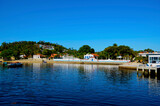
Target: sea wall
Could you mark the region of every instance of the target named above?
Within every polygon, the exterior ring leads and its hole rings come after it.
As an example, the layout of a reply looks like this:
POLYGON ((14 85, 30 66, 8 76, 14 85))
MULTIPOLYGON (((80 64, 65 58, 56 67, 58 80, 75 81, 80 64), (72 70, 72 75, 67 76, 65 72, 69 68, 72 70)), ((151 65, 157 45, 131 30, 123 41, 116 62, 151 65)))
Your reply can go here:
MULTIPOLYGON (((116 61, 118 62, 114 61, 108 61, 106 62, 107 61, 102 62, 104 61, 86 61, 88 60, 84 61, 86 60, 82 61, 65 61, 62 59, 60 59, 64 61, 59 61, 61 60, 58 61, 46 59, 44 60, 48 63, 57 63, 72 64, 98 64, 113 65, 121 65, 125 63, 126 63, 126 61, 122 62, 123 61, 120 62, 116 61)), ((14 62, 29 63, 42 63, 44 59, 20 59, 22 60, 8 61, 4 61, 7 62, 14 62)))
POLYGON ((106 60, 102 60, 92 59, 53 59, 53 61, 65 61, 69 62, 67 61, 78 62, 108 62, 115 63, 113 62, 118 63, 127 63, 131 61, 129 60, 109 60, 111 59, 106 60))

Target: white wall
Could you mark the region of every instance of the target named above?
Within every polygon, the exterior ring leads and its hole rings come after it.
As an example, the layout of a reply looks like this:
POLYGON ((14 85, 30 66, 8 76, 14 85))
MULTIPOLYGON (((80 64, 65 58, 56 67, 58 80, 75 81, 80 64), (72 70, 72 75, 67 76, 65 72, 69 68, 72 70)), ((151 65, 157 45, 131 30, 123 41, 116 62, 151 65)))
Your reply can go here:
POLYGON ((40 55, 33 55, 33 59, 40 59, 40 55))
POLYGON ((148 63, 152 63, 152 61, 156 61, 156 63, 159 63, 160 61, 160 55, 149 55, 148 58, 148 63), (154 59, 155 56, 157 59, 154 59))
POLYGON ((88 59, 92 57, 95 57, 91 54, 86 54, 85 56, 84 54, 84 59, 88 59))

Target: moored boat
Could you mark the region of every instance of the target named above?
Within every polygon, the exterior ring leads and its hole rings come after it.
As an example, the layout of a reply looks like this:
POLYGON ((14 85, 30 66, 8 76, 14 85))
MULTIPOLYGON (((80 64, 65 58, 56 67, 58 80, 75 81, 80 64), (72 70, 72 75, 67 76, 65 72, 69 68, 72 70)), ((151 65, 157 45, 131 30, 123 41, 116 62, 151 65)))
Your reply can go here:
POLYGON ((23 66, 23 64, 18 62, 15 63, 11 63, 3 62, 3 66, 6 67, 10 68, 21 67, 23 66))

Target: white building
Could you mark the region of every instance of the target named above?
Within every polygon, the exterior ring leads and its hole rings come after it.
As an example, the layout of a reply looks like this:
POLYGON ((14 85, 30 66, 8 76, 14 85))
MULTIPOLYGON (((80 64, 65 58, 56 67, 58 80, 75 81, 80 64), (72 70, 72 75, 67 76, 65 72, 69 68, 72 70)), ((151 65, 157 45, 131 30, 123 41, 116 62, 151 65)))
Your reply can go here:
POLYGON ((67 54, 66 54, 61 57, 64 59, 74 59, 74 56, 70 56, 67 54))
POLYGON ((40 55, 33 55, 33 59, 40 59, 40 55))
POLYGON ((98 59, 98 56, 100 55, 94 54, 86 54, 85 56, 84 54, 84 59, 98 59))
POLYGON ((146 57, 149 55, 160 55, 160 52, 146 52, 144 53, 139 53, 139 56, 146 57))
POLYGON ((148 55, 148 62, 147 66, 156 67, 160 67, 160 55, 148 55))
POLYGON ((148 55, 148 63, 160 63, 160 55, 148 55))
POLYGON ((40 47, 43 49, 54 50, 54 46, 49 45, 45 45, 39 44, 39 48, 40 47))

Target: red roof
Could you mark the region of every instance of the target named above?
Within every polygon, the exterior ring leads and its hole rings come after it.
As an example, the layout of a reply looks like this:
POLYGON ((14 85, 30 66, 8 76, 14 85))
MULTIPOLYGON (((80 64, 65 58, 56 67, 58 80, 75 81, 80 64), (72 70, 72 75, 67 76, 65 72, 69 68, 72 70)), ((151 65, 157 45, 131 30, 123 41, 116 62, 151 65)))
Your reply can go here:
POLYGON ((50 58, 51 57, 54 57, 58 54, 51 54, 50 58))
POLYGON ((98 56, 100 55, 92 53, 92 55, 99 57, 98 56))

